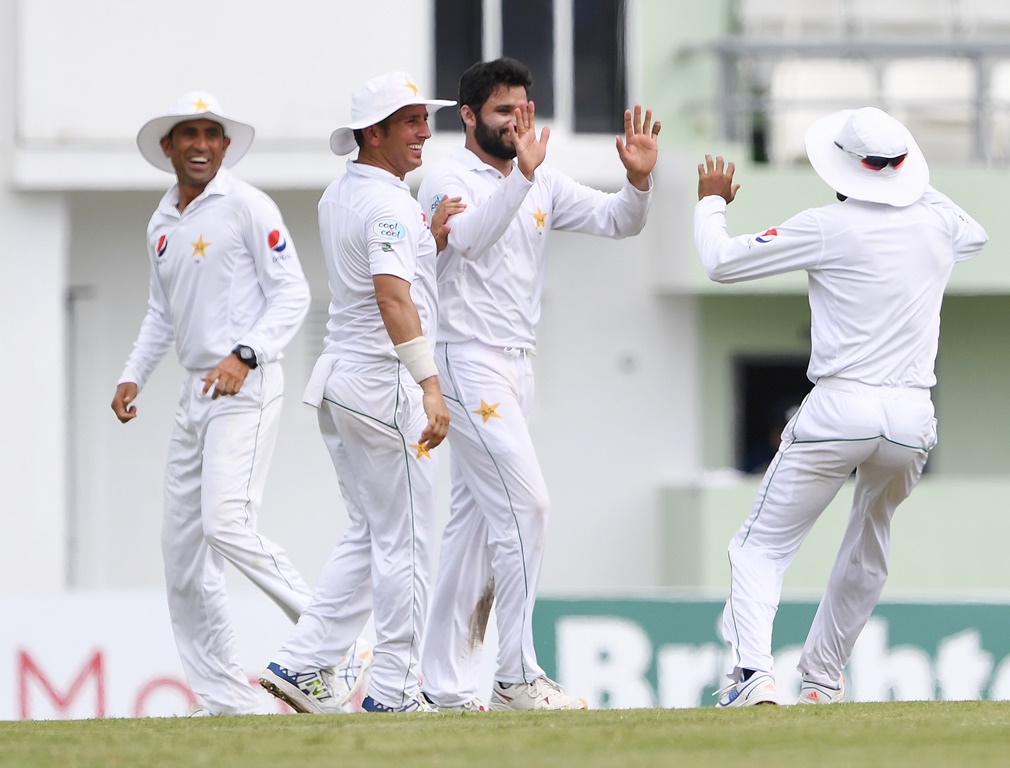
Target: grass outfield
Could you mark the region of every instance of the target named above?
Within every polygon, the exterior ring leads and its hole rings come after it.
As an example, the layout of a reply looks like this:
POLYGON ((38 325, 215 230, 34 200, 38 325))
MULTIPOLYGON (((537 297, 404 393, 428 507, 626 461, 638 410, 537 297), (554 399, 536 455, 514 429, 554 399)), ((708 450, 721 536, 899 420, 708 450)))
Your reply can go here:
POLYGON ((482 766, 578 766, 582 768, 641 766, 749 767, 874 766, 930 768, 1010 765, 1010 702, 918 702, 914 703, 844 704, 822 707, 757 707, 723 711, 711 709, 428 715, 287 716, 0 722, 0 766, 23 768, 189 768, 208 766, 219 768, 312 768, 429 766, 443 768, 482 766))

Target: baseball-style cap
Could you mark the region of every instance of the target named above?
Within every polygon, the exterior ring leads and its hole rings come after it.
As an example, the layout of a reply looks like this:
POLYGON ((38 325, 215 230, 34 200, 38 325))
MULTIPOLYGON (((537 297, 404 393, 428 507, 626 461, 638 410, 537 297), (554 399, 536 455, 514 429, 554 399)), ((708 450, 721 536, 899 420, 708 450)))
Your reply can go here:
POLYGON ((429 113, 433 113, 442 107, 455 105, 455 101, 447 100, 425 99, 412 78, 404 72, 393 72, 374 77, 352 93, 351 122, 334 130, 330 137, 330 148, 336 155, 346 155, 358 148, 352 132, 377 124, 405 106, 424 105, 429 107, 429 113))
POLYGON ((901 207, 911 205, 922 196, 929 184, 929 171, 925 158, 911 134, 905 126, 882 110, 872 107, 844 110, 820 119, 808 127, 805 136, 806 151, 813 168, 823 180, 837 192, 849 198, 901 207))
POLYGON ((167 114, 149 120, 140 130, 137 136, 137 145, 143 157, 155 167, 168 172, 175 172, 170 160, 166 157, 159 143, 178 124, 189 120, 206 119, 219 123, 223 126, 225 135, 231 140, 222 162, 224 166, 231 167, 241 159, 251 146, 255 132, 252 126, 226 117, 216 98, 207 92, 193 91, 184 95, 175 103, 167 114))

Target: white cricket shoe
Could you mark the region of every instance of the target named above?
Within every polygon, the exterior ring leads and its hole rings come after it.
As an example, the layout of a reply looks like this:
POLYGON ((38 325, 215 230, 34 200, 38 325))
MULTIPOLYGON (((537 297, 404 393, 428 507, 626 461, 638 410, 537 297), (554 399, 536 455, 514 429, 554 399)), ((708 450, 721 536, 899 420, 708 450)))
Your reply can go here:
POLYGON ((362 685, 367 679, 367 674, 374 661, 373 646, 363 638, 359 638, 352 646, 348 653, 335 668, 322 671, 334 695, 340 703, 344 711, 355 711, 360 705, 360 701, 356 701, 362 685))
POLYGON ((481 700, 476 698, 468 701, 461 705, 449 706, 442 706, 433 701, 428 695, 422 693, 421 695, 428 704, 438 712, 444 713, 457 712, 483 712, 488 711, 487 705, 481 700))
POLYGON ((805 705, 822 705, 842 702, 845 694, 845 682, 844 675, 840 678, 839 685, 835 687, 820 683, 804 677, 801 685, 798 704, 805 705))
POLYGON ((558 684, 543 675, 530 683, 504 684, 497 682, 493 685, 490 707, 491 711, 528 710, 584 710, 589 708, 585 699, 572 696, 563 692, 558 684))
POLYGON ((330 686, 330 675, 322 670, 297 671, 286 668, 272 662, 261 674, 259 679, 260 685, 273 695, 281 699, 298 712, 317 714, 343 714, 347 711, 330 686))
POLYGON ((742 674, 739 680, 714 693, 719 696, 718 707, 738 707, 765 704, 777 705, 778 702, 774 680, 770 674, 765 672, 754 672, 749 679, 743 681, 742 674))

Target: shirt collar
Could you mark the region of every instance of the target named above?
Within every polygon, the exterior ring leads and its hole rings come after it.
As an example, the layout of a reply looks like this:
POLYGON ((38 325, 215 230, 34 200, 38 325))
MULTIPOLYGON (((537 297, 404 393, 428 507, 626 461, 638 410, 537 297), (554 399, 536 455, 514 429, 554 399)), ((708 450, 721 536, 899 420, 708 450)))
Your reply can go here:
POLYGON ((357 162, 349 159, 346 164, 346 169, 348 174, 380 181, 392 184, 410 192, 410 187, 403 180, 384 169, 375 166, 357 162))
POLYGON ((452 154, 453 159, 465 166, 468 170, 492 172, 498 175, 502 175, 500 171, 482 160, 472 151, 465 147, 457 147, 452 154))
MULTIPOLYGON (((187 206, 187 210, 191 207, 198 205, 211 196, 226 195, 231 191, 234 183, 234 178, 228 170, 222 166, 200 194, 187 206)), ((158 208, 172 209, 178 215, 179 191, 178 181, 167 191, 158 208)))

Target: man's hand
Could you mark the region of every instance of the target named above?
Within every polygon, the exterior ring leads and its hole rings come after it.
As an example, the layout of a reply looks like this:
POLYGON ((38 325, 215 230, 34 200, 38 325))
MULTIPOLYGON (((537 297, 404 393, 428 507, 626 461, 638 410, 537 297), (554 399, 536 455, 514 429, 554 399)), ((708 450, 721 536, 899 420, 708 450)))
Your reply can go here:
POLYGON ((648 191, 648 178, 655 166, 658 156, 658 145, 657 140, 662 124, 658 121, 652 123, 652 111, 647 109, 643 123, 641 105, 635 105, 633 116, 631 110, 625 110, 625 136, 622 142, 621 136, 616 137, 617 149, 621 160, 626 169, 629 182, 642 191, 648 191))
POLYGON ((719 156, 713 161, 712 155, 705 155, 705 164, 699 164, 698 169, 699 179, 698 190, 699 200, 711 195, 717 195, 723 198, 728 204, 733 201, 740 185, 732 183, 735 170, 733 162, 725 163, 723 158, 719 156))
POLYGON ((535 170, 543 161, 546 155, 546 148, 551 130, 546 127, 542 130, 539 139, 536 135, 535 124, 535 103, 530 101, 522 104, 515 111, 515 127, 509 126, 506 138, 515 147, 519 169, 528 180, 532 181, 535 170))
POLYGON ((228 354, 217 366, 201 379, 205 383, 202 391, 205 396, 214 386, 213 400, 222 395, 234 395, 239 392, 249 372, 249 367, 234 354, 228 354))
POLYGON ((137 417, 137 412, 136 407, 131 405, 138 395, 138 387, 136 383, 130 382, 125 382, 118 385, 111 406, 120 422, 124 424, 137 417))
POLYGON ((433 376, 423 380, 420 384, 423 391, 423 406, 428 422, 420 437, 419 444, 426 446, 428 450, 433 449, 443 441, 447 434, 449 423, 449 413, 440 389, 437 376, 433 376))
POLYGON ((465 210, 466 204, 461 203, 462 197, 451 198, 443 196, 432 217, 430 229, 435 239, 438 253, 447 248, 449 233, 451 229, 447 224, 447 218, 465 210))

